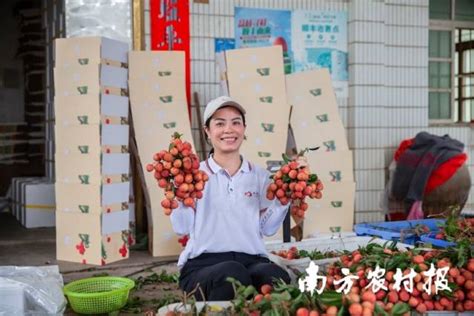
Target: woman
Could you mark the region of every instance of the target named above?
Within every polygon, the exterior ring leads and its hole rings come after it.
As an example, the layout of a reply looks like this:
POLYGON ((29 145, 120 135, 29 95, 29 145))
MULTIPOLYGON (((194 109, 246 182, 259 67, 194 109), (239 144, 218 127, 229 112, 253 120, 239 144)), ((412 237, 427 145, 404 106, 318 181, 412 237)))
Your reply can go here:
POLYGON ((205 297, 201 297, 201 290, 196 292, 197 299, 210 301, 229 300, 234 297, 233 286, 225 279, 231 276, 245 285, 253 284, 258 290, 264 284, 271 284, 274 278, 290 282, 289 273, 268 260, 262 236, 270 236, 276 233, 284 220, 288 207, 280 204, 277 199, 270 201, 266 198, 266 191, 270 181, 269 172, 245 160, 239 152, 245 134, 245 109, 229 97, 221 96, 207 104, 204 114, 205 131, 213 146, 213 150, 206 161, 201 162, 200 168, 210 176, 203 193, 203 198, 197 201, 195 210, 181 205, 171 213, 171 220, 174 231, 179 235, 189 234, 190 238, 178 261, 178 265, 181 269, 179 284, 181 289, 187 292, 194 290, 199 285, 205 297))

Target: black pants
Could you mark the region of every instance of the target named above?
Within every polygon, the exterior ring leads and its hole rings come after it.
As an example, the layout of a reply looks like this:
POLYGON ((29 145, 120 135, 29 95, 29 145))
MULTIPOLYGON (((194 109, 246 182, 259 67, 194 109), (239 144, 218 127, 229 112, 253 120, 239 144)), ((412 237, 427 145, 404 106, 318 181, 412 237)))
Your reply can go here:
POLYGON ((205 253, 193 259, 189 259, 181 270, 179 282, 180 288, 184 291, 188 293, 197 288, 198 283, 206 298, 202 298, 201 291, 197 290, 195 294, 196 299, 200 301, 205 299, 209 301, 215 301, 230 300, 234 298, 234 291, 231 283, 225 280, 227 277, 231 277, 246 285, 252 284, 258 291, 263 284, 273 284, 274 279, 281 279, 287 283, 290 283, 290 278, 287 272, 276 264, 270 262, 268 258, 260 256, 236 252, 227 252, 223 253, 205 253))

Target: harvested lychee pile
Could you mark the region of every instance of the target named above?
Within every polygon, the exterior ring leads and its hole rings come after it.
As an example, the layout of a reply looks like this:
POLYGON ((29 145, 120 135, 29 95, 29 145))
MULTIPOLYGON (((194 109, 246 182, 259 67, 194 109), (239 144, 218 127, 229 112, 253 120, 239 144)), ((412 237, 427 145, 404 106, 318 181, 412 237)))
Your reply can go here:
POLYGON ((154 172, 154 176, 158 183, 158 187, 165 189, 165 198, 161 202, 165 214, 170 215, 173 209, 178 208, 178 201, 183 202, 184 206, 195 207, 195 200, 202 198, 203 194, 202 192, 208 179, 208 175, 203 171, 199 170, 200 161, 197 155, 192 150, 190 142, 182 141, 180 133, 174 133, 171 141, 168 150, 162 150, 155 154, 153 158, 154 162, 147 165, 145 169, 149 172, 154 172))
POLYGON ((309 206, 305 201, 305 197, 320 199, 322 198, 323 183, 318 178, 316 174, 311 174, 306 158, 301 154, 294 159, 290 159, 284 154, 283 157, 285 163, 272 177, 273 181, 269 186, 267 190, 267 197, 270 201, 277 197, 282 204, 285 205, 292 201, 291 210, 291 214, 296 217, 302 219, 309 206))

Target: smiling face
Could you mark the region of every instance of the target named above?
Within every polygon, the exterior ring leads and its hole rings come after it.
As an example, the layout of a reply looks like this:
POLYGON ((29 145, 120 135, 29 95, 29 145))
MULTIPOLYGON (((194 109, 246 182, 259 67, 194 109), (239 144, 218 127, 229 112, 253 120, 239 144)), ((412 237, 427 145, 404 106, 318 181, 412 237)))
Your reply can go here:
POLYGON ((211 118, 209 124, 205 129, 206 133, 212 144, 216 153, 222 153, 226 154, 234 152, 238 152, 244 138, 245 128, 242 114, 235 108, 230 106, 228 107, 224 107, 216 111, 211 118))

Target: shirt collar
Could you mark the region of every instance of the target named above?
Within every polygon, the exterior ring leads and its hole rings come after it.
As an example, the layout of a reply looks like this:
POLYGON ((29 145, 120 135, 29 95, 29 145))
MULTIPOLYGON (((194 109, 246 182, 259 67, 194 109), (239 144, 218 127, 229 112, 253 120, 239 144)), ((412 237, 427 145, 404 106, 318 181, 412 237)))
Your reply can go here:
MULTIPOLYGON (((205 162, 207 167, 211 172, 212 174, 217 173, 224 169, 213 159, 213 155, 212 155, 207 158, 205 162)), ((250 162, 241 156, 242 161, 242 165, 237 173, 241 171, 242 172, 247 173, 251 171, 252 169, 250 162)))

